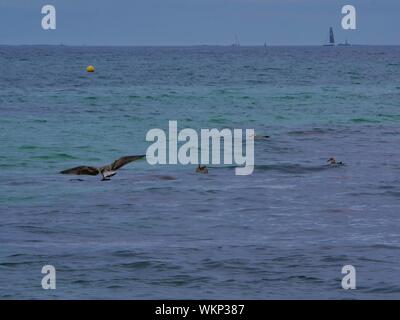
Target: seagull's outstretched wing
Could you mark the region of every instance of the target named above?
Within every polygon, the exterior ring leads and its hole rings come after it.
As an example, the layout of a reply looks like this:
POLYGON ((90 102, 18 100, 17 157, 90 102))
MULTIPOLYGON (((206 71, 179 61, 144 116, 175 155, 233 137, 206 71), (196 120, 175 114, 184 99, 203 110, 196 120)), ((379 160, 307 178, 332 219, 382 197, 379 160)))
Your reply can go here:
POLYGON ((145 155, 135 155, 133 156, 128 156, 122 157, 111 164, 107 166, 106 166, 102 168, 106 168, 112 171, 118 170, 120 168, 131 162, 141 159, 145 157, 145 155))
POLYGON ((97 175, 106 171, 115 171, 127 164, 133 161, 135 161, 141 159, 145 157, 145 155, 138 155, 133 156, 126 156, 119 159, 113 162, 112 164, 104 166, 99 168, 87 166, 80 166, 65 170, 60 172, 62 174, 89 175, 93 176, 97 175))
POLYGON ((99 174, 99 172, 98 168, 94 167, 86 166, 80 166, 69 169, 59 172, 62 174, 66 174, 85 175, 90 175, 94 176, 99 174))

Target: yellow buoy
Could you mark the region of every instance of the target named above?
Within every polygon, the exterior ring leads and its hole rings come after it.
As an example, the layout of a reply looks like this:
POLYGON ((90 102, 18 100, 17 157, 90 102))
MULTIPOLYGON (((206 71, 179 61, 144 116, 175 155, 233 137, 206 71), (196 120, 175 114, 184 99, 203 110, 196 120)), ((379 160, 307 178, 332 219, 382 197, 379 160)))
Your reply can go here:
POLYGON ((93 65, 89 65, 86 69, 87 72, 94 72, 95 70, 94 66, 93 65))

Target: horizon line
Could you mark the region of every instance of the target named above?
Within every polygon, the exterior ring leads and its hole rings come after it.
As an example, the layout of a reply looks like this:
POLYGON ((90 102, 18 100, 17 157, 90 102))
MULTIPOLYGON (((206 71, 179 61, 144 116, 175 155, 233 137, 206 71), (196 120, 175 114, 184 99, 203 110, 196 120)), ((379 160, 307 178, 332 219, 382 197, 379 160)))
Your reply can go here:
MULTIPOLYGON (((231 44, 146 44, 83 44, 67 44, 63 43, 55 44, 35 43, 37 44, 0 44, 0 46, 8 46, 12 47, 23 46, 50 46, 81 47, 232 47, 236 48, 245 47, 264 47, 264 44, 252 44, 235 46, 231 44)), ((310 47, 320 47, 325 45, 323 44, 267 44, 267 47, 301 47, 305 46, 310 47)), ((350 46, 400 46, 400 44, 351 44, 350 42, 350 46)), ((338 46, 339 48, 341 43, 337 43, 334 47, 338 46)))

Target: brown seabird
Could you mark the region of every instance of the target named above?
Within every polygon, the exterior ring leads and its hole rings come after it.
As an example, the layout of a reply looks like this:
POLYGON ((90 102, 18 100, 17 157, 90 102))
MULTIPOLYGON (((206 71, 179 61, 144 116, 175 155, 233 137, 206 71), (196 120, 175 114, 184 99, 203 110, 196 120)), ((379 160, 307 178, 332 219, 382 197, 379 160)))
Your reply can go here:
POLYGON ((196 169, 196 173, 208 174, 208 168, 204 165, 205 166, 201 166, 200 163, 196 169))
POLYGON ((95 176, 100 173, 102 176, 102 181, 106 180, 110 180, 110 177, 114 176, 117 172, 115 171, 129 163, 143 158, 146 156, 144 155, 135 155, 133 156, 126 156, 122 157, 110 164, 105 166, 100 167, 84 166, 80 166, 61 171, 60 173, 63 174, 86 175, 90 175, 95 176))

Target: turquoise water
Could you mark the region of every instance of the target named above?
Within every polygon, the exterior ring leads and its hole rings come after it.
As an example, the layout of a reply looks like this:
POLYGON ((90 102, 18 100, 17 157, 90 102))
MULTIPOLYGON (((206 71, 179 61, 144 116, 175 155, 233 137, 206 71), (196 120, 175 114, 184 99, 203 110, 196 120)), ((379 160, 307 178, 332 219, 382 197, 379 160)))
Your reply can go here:
POLYGON ((400 47, 267 47, 189 47, 1 47, 0 53, 0 298, 134 298, 246 298, 262 299, 275 298, 400 298, 400 245, 399 240, 400 174, 400 47), (252 176, 236 176, 232 167, 211 166, 209 175, 196 175, 194 166, 150 166, 144 161, 125 166, 110 182, 100 182, 98 177, 59 176, 58 171, 78 165, 104 165, 124 155, 145 153, 149 143, 145 141, 146 132, 153 128, 167 129, 169 120, 177 120, 179 128, 254 128, 258 134, 270 134, 270 140, 255 141, 256 168, 252 176), (341 269, 348 263, 357 268, 357 289, 350 292, 341 289, 341 269), (46 291, 41 288, 41 267, 46 264, 54 265, 57 271, 57 290, 46 291), (327 166, 326 161, 331 155, 347 164, 337 169, 327 166), (97 68, 95 73, 89 74, 84 70, 91 63, 97 68))

